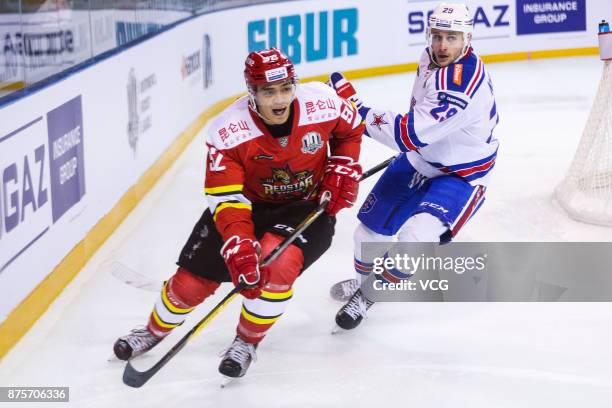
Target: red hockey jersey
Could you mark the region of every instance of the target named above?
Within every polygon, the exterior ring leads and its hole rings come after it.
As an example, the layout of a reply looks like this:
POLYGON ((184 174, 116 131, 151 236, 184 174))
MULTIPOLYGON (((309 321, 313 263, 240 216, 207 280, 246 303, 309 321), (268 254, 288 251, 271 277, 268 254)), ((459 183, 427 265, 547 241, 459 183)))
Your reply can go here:
POLYGON ((306 199, 316 199, 317 189, 323 177, 326 162, 329 155, 349 157, 357 162, 359 156, 361 139, 364 129, 361 118, 355 108, 347 101, 337 96, 331 88, 319 82, 298 85, 293 103, 294 114, 291 134, 286 137, 276 138, 272 137, 260 117, 248 108, 248 100, 246 96, 237 100, 214 119, 209 128, 207 138, 208 152, 205 185, 205 190, 217 229, 225 240, 234 235, 254 239, 254 228, 251 217, 252 203, 282 203, 306 199))

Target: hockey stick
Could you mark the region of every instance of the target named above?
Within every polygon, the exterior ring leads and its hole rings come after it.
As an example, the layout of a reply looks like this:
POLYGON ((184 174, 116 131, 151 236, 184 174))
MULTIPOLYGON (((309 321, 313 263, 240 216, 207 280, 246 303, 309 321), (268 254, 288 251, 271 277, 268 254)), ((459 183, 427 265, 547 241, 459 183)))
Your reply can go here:
POLYGON ((360 182, 369 177, 379 172, 389 166, 389 164, 399 155, 396 155, 391 157, 377 165, 369 169, 365 172, 362 175, 360 182))
MULTIPOLYGON (((135 369, 129 360, 123 374, 123 381, 126 385, 137 388, 141 387, 151 378, 164 366, 219 313, 247 286, 241 283, 232 290, 203 318, 172 347, 157 363, 147 370, 142 372, 135 369)), ((287 237, 262 261, 261 266, 267 266, 272 262, 309 226, 323 213, 331 197, 328 192, 323 198, 318 207, 314 210, 298 225, 293 233, 287 237)), ((362 174, 361 181, 380 171, 389 165, 393 158, 391 158, 362 174)))
MULTIPOLYGON (((163 283, 157 282, 144 275, 139 273, 118 261, 115 261, 110 264, 109 268, 111 275, 126 284, 135 288, 151 292, 158 292, 163 288, 163 283)), ((275 248, 264 261, 262 265, 267 265, 274 261, 286 247, 292 243, 299 234, 295 235, 295 232, 291 235, 275 248)), ((322 212, 317 208, 298 226, 297 230, 301 232, 315 220, 322 212), (308 223, 304 225, 305 221, 309 221, 308 223)), ((321 204, 327 204, 328 200, 321 204)), ((324 211, 325 206, 322 207, 324 211)))
POLYGON ((163 282, 154 280, 138 272, 118 261, 113 261, 108 267, 109 272, 114 277, 125 284, 137 289, 152 292, 159 293, 163 286, 163 282))
MULTIPOLYGON (((159 293, 163 286, 163 282, 152 279, 134 270, 128 266, 118 261, 114 261, 107 267, 109 272, 112 276, 125 284, 137 289, 157 293, 159 293)), ((362 175, 362 180, 369 177, 387 167, 389 163, 397 156, 393 156, 387 160, 371 168, 362 175)))
MULTIPOLYGON (((143 385, 165 365, 192 339, 219 313, 238 295, 240 291, 247 287, 242 282, 231 291, 203 318, 172 347, 156 364, 149 369, 143 372, 137 371, 132 365, 129 360, 123 374, 123 381, 126 385, 137 388, 143 385)), ((261 266, 267 266, 272 262, 309 226, 323 213, 331 197, 327 194, 323 199, 317 208, 313 211, 298 225, 293 233, 287 237, 261 262, 261 266)))

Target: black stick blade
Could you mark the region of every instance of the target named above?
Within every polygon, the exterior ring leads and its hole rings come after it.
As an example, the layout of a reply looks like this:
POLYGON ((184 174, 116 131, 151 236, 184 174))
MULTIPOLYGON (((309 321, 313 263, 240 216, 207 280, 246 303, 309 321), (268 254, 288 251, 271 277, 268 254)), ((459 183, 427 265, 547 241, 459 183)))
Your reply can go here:
POLYGON ((154 366, 149 370, 142 372, 137 371, 132 365, 130 361, 128 361, 123 374, 123 383, 131 387, 138 388, 145 384, 159 369, 154 366))
POLYGON ((141 387, 174 357, 187 343, 190 338, 194 335, 200 324, 198 324, 191 330, 160 359, 157 363, 147 370, 142 372, 138 371, 132 366, 131 361, 128 361, 123 374, 123 382, 127 385, 136 388, 141 387))

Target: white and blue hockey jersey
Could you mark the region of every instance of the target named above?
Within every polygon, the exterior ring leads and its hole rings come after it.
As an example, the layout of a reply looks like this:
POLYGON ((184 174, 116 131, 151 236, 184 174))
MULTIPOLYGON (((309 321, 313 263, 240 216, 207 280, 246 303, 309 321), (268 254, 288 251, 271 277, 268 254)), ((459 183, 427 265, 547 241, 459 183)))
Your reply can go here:
POLYGON ((491 171, 495 163, 498 146, 498 141, 493 135, 493 131, 499 120, 493 90, 492 82, 481 59, 471 49, 461 60, 444 68, 433 65, 428 48, 426 49, 420 60, 412 94, 411 107, 407 114, 399 115, 389 111, 365 107, 360 107, 360 112, 366 123, 366 135, 394 149, 406 152, 407 158, 415 169, 425 176, 430 178, 448 174, 453 174, 461 177, 473 185, 486 185, 491 171))

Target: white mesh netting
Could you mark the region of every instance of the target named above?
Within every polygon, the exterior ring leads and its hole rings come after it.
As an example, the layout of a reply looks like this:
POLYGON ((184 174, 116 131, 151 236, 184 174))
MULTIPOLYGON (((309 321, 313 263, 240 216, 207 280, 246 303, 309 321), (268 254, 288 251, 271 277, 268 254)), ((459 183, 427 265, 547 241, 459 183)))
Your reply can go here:
POLYGON ((564 179, 555 190, 555 194, 558 201, 571 217, 580 221, 601 225, 612 226, 612 61, 605 61, 604 70, 598 90, 581 139, 572 163, 564 179))

